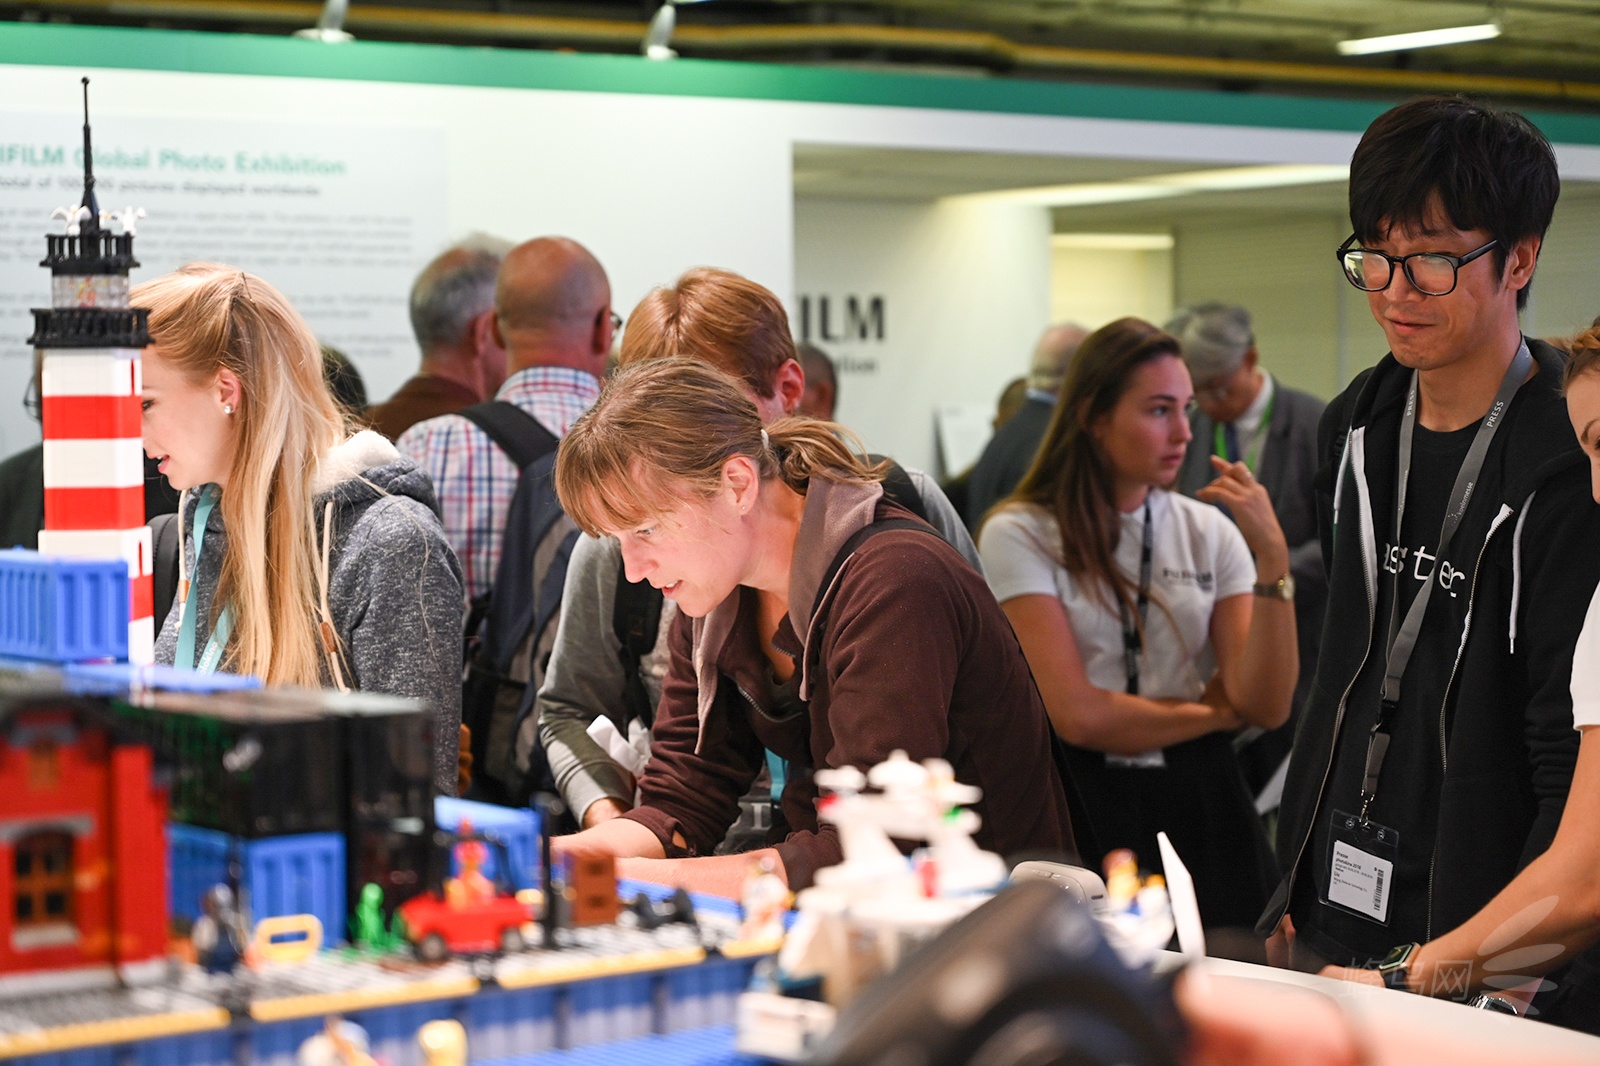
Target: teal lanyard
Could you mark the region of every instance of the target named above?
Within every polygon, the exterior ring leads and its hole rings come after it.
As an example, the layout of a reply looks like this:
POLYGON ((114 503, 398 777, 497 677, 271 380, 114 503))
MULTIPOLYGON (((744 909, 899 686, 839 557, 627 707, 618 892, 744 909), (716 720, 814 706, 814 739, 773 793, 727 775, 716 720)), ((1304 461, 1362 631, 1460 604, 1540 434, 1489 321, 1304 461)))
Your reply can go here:
POLYGON ((208 674, 216 671, 231 633, 232 623, 231 610, 225 606, 217 618, 200 660, 196 663, 195 652, 197 617, 195 601, 197 597, 196 587, 207 520, 216 503, 215 491, 208 488, 201 496, 195 507, 192 532, 194 568, 194 574, 190 577, 182 609, 182 616, 174 665, 183 668, 191 668, 208 674))
MULTIPOLYGON (((1260 457, 1270 425, 1276 398, 1275 392, 1263 413, 1256 432, 1252 434, 1253 446, 1248 452, 1240 455, 1253 475, 1258 473, 1260 457)), ((1223 424, 1217 423, 1214 427, 1214 454, 1227 458, 1223 424)))

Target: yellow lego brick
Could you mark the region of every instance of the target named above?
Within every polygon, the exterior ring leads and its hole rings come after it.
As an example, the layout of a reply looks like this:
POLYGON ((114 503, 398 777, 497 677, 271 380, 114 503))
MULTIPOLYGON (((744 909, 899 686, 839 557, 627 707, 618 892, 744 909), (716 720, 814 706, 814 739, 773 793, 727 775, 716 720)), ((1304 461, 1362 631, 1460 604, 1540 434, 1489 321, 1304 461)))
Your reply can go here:
POLYGON ((698 947, 685 947, 602 958, 586 958, 552 966, 500 973, 497 981, 504 988, 523 988, 566 983, 592 978, 614 976, 670 969, 696 964, 705 960, 705 951, 698 947))
POLYGON ((250 1014, 255 1020, 265 1022, 339 1014, 378 1007, 471 995, 480 989, 479 981, 471 977, 450 977, 436 980, 333 992, 301 995, 251 1002, 250 1014))

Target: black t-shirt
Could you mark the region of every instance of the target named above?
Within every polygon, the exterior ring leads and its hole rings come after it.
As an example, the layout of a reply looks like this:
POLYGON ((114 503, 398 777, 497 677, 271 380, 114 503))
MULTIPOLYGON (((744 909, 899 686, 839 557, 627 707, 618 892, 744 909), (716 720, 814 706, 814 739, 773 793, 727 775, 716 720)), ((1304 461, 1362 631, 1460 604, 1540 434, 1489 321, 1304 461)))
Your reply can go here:
POLYGON ((1361 965, 1383 957, 1396 944, 1428 940, 1429 879, 1443 772, 1440 717, 1452 661, 1456 655, 1471 576, 1457 567, 1476 560, 1476 546, 1455 543, 1441 567, 1435 557, 1450 491, 1479 427, 1475 425, 1442 434, 1416 426, 1400 543, 1396 546, 1393 527, 1376 530, 1380 548, 1373 647, 1348 699, 1328 785, 1298 877, 1291 906, 1297 934, 1309 948, 1336 964, 1361 965), (1438 578, 1402 685, 1399 707, 1389 723, 1391 739, 1369 819, 1400 833, 1386 927, 1326 902, 1330 870, 1330 829, 1333 810, 1358 814, 1369 737, 1379 709, 1389 644, 1391 607, 1398 583, 1400 608, 1392 626, 1397 632, 1425 580, 1438 578))

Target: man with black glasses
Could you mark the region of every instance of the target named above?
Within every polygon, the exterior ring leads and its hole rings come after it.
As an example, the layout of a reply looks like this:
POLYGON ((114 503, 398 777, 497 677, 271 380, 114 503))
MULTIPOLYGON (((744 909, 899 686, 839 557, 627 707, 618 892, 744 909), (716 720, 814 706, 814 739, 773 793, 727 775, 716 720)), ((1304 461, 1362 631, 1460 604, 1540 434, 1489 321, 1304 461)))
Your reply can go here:
MULTIPOLYGON (((1285 875, 1261 923, 1300 969, 1331 965, 1372 968, 1366 979, 1415 992, 1463 997, 1515 972, 1516 960, 1497 960, 1492 942, 1474 959, 1431 959, 1426 942, 1469 919, 1550 843, 1561 816, 1577 747, 1569 689, 1573 647, 1600 572, 1600 511, 1589 501, 1587 466, 1572 437, 1561 392, 1562 353, 1521 333, 1518 320, 1560 189, 1555 159, 1547 141, 1525 118, 1463 99, 1433 97, 1393 108, 1370 126, 1352 158, 1349 197, 1354 234, 1335 253, 1348 282, 1364 291, 1391 351, 1330 404, 1319 426, 1319 526, 1331 592, 1317 670, 1293 750, 1280 815, 1277 852, 1285 875)), ((1559 1014, 1572 986, 1560 972, 1542 1007, 1559 1014)))

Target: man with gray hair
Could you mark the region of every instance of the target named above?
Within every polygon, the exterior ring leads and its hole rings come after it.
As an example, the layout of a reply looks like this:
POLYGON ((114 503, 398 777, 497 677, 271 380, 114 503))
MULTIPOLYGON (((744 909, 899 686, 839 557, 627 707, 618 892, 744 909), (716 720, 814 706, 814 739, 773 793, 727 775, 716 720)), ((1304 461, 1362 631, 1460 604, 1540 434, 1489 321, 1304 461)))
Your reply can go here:
POLYGON ((511 242, 483 234, 474 234, 437 256, 416 278, 409 297, 409 316, 422 356, 420 372, 408 380, 385 402, 368 408, 365 418, 373 428, 393 441, 415 423, 460 410, 493 396, 506 376, 506 352, 495 333, 493 311, 496 275, 511 242))
POLYGON ((1215 478, 1211 456, 1245 462, 1267 491, 1289 546, 1300 655, 1300 672, 1289 722, 1273 732, 1246 731, 1236 743, 1240 764, 1263 813, 1277 807, 1298 710, 1308 692, 1315 668, 1327 587, 1317 528, 1313 477, 1317 470, 1316 431, 1325 403, 1308 394, 1282 386, 1261 369, 1249 311, 1237 305, 1206 303, 1179 312, 1165 327, 1179 341, 1193 381, 1196 404, 1189 418, 1193 436, 1178 475, 1177 489, 1190 497, 1215 478))
POLYGON ((975 533, 988 510, 1011 493, 1031 465, 1050 422, 1057 395, 1072 359, 1088 331, 1076 324, 1060 323, 1047 329, 1036 344, 1028 376, 1026 399, 1016 414, 996 431, 971 471, 965 517, 969 528, 975 533))

